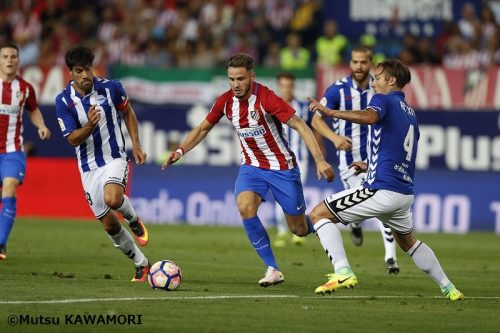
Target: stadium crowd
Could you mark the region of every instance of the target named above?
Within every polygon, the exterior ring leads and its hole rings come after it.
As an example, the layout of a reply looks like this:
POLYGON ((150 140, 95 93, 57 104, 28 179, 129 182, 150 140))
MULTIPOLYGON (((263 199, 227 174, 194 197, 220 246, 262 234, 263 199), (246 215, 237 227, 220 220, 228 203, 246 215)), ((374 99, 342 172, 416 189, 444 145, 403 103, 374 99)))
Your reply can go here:
MULTIPOLYGON (((101 0, 69 1, 63 0, 17 1, 3 1, 0 16, 0 43, 11 39, 21 47, 21 66, 38 65, 44 67, 62 64, 64 51, 71 45, 83 42, 96 50, 96 65, 122 64, 166 68, 208 68, 223 64, 228 55, 237 52, 244 52, 253 56, 258 64, 270 67, 282 67, 286 69, 301 69, 317 62, 332 65, 348 62, 350 49, 360 44, 374 48, 377 58, 398 57, 408 64, 443 64, 446 68, 463 69, 485 68, 500 64, 500 39, 499 26, 492 10, 486 4, 478 14, 471 4, 464 5, 461 19, 456 22, 445 22, 443 32, 438 35, 421 37, 406 32, 402 38, 393 34, 391 38, 377 40, 374 35, 365 34, 357 41, 351 41, 342 34, 342 27, 333 21, 323 21, 322 0, 101 0)), ((397 20, 392 20, 391 29, 397 30, 397 20)))

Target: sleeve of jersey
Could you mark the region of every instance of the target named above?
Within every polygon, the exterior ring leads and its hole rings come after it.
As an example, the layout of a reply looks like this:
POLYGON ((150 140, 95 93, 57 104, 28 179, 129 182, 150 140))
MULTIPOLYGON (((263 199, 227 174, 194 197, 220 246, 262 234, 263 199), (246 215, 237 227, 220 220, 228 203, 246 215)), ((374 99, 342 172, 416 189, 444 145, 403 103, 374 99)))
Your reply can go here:
POLYGON ((26 108, 30 111, 33 111, 38 108, 38 104, 37 102, 35 90, 31 84, 28 84, 28 95, 27 99, 25 103, 26 108))
POLYGON ((76 124, 74 119, 71 113, 67 103, 63 96, 59 95, 56 99, 56 112, 58 120, 59 125, 64 138, 70 134, 70 133, 76 129, 76 124))
MULTIPOLYGON (((339 87, 334 84, 335 85, 332 85, 326 90, 324 95, 320 101, 320 103, 324 106, 333 110, 338 110, 340 105, 340 92, 339 87)), ((322 117, 321 113, 317 111, 316 114, 322 117)))
POLYGON ((218 123, 224 114, 225 95, 222 95, 215 101, 206 117, 206 120, 210 123, 214 125, 218 123))
POLYGON ((267 91, 265 97, 263 101, 264 102, 263 106, 266 112, 276 117, 280 122, 285 123, 295 114, 295 110, 286 102, 282 99, 278 97, 275 93, 271 91, 267 91))
POLYGON ((125 90, 122 85, 118 80, 112 80, 113 88, 113 94, 112 98, 113 102, 117 109, 122 110, 129 104, 129 98, 125 91, 125 90))
POLYGON ((372 98, 370 102, 367 107, 367 109, 371 109, 375 110, 378 114, 379 118, 379 120, 382 120, 385 116, 387 111, 386 104, 386 95, 380 94, 375 94, 372 98))

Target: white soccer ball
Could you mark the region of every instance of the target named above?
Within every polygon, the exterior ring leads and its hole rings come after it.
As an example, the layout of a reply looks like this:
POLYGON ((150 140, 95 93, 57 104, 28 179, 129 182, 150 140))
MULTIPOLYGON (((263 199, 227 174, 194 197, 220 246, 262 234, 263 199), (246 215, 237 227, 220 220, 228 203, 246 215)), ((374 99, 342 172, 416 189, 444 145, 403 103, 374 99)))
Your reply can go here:
POLYGON ((151 266, 148 275, 148 281, 150 285, 153 289, 157 289, 161 290, 170 291, 176 290, 180 285, 182 281, 182 273, 180 268, 173 261, 167 260, 162 260, 157 262, 151 266))

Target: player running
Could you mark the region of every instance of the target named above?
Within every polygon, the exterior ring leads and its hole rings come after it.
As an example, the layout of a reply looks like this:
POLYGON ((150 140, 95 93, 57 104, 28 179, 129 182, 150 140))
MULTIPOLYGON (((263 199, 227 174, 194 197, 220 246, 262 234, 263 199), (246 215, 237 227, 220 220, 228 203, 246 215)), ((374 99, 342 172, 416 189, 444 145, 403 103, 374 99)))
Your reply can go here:
MULTIPOLYGON (((295 76, 290 73, 281 73, 276 77, 279 96, 284 100, 295 110, 297 115, 305 121, 309 126, 311 119, 307 102, 300 101, 295 98, 295 76)), ((307 178, 309 161, 308 156, 308 150, 306 145, 299 133, 293 130, 284 123, 283 128, 284 136, 289 144, 294 154, 301 173, 301 182, 304 184, 307 178)), ((275 207, 275 215, 277 230, 276 240, 272 243, 276 247, 284 247, 289 239, 289 233, 284 214, 280 205, 276 202, 275 207)), ((305 238, 293 234, 291 238, 292 243, 299 245, 304 244, 305 238)), ((313 132, 322 152, 324 150, 322 137, 314 129, 313 132)))
MULTIPOLYGON (((369 126, 335 118, 332 122, 334 131, 327 125, 321 114, 318 112, 313 115, 312 125, 320 134, 334 143, 339 159, 339 173, 345 190, 358 187, 363 180, 363 175, 354 173, 349 167, 354 161, 366 161, 369 148, 369 126)), ((372 64, 372 53, 368 48, 359 47, 352 50, 350 63, 351 75, 337 81, 328 87, 320 103, 329 108, 344 111, 350 110, 365 109, 373 96, 374 92, 370 86, 372 82, 370 71, 372 64)), ((381 221, 377 221, 381 233, 385 249, 385 257, 386 271, 390 274, 397 274, 400 270, 397 262, 395 242, 390 228, 385 228, 381 221)), ((361 223, 352 223, 350 226, 352 242, 357 246, 361 246, 363 241, 361 223)))
POLYGON ((27 82, 17 74, 19 63, 19 50, 16 44, 7 43, 0 46, 0 168, 0 177, 2 181, 2 208, 0 218, 0 260, 7 260, 6 246, 16 215, 16 194, 18 186, 23 183, 26 169, 26 156, 23 146, 23 128, 22 119, 24 108, 28 110, 29 118, 33 125, 37 127, 40 139, 45 140, 50 138, 51 132, 46 126, 42 115, 37 103, 35 92, 31 84, 27 82))
POLYGON ((292 107, 266 87, 256 82, 253 67, 253 58, 246 54, 238 53, 228 59, 226 66, 231 89, 218 97, 206 118, 189 133, 179 148, 162 164, 162 169, 175 162, 201 142, 225 114, 237 131, 242 150, 242 162, 235 186, 235 194, 238 207, 248 238, 255 250, 267 267, 266 275, 258 283, 265 287, 283 282, 284 278, 279 269, 272 251, 269 237, 256 212, 269 190, 283 209, 289 228, 295 235, 304 236, 313 231, 312 225, 305 217, 305 205, 300 174, 296 159, 283 134, 283 124, 286 124, 298 132, 306 144, 316 163, 318 179, 324 177, 330 182, 334 178, 333 169, 325 160, 311 130, 301 118, 296 115, 292 107))
POLYGON ((425 272, 438 283, 444 296, 453 300, 464 299, 463 295, 448 279, 431 248, 415 238, 412 225, 413 182, 419 134, 419 129, 414 110, 407 104, 402 88, 412 79, 408 67, 398 60, 389 59, 377 65, 373 87, 376 93, 364 111, 334 111, 311 98, 310 109, 319 111, 327 116, 346 120, 355 123, 371 125, 371 139, 368 163, 356 160, 352 165, 358 173, 367 172, 366 180, 361 186, 343 191, 328 197, 313 209, 310 216, 320 240, 334 267, 334 273, 328 275, 329 281, 316 289, 316 293, 322 294, 332 292, 340 288, 350 288, 357 284, 357 279, 350 266, 346 256, 339 230, 334 224, 339 222, 346 224, 359 222, 369 218, 376 217, 392 230, 396 241, 403 251, 411 256, 417 267, 425 272))
POLYGON ((139 166, 145 163, 146 154, 141 147, 138 135, 138 126, 136 117, 125 91, 119 81, 94 77, 92 64, 95 56, 89 48, 82 46, 75 46, 65 53, 65 62, 73 79, 56 98, 56 110, 59 124, 63 135, 71 145, 75 148, 86 198, 96 218, 100 220, 114 245, 135 263, 136 271, 132 281, 145 281, 149 268, 148 260, 138 248, 129 232, 121 226, 115 211, 120 212, 126 220, 139 245, 144 246, 148 243, 148 231, 134 210, 128 198, 124 193, 128 177, 128 158, 125 151, 125 143, 121 127, 122 115, 132 142, 134 159, 139 166))

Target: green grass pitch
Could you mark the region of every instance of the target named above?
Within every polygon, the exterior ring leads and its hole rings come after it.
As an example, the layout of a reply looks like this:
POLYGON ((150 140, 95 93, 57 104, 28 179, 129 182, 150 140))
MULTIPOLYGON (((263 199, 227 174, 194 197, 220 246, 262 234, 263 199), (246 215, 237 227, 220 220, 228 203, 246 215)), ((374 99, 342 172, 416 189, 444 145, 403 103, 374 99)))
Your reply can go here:
POLYGON ((265 269, 249 244, 242 228, 149 225, 150 243, 143 250, 152 262, 162 259, 172 259, 182 268, 184 280, 179 290, 172 292, 154 291, 145 283, 132 283, 133 265, 124 255, 114 248, 98 222, 85 222, 17 219, 8 248, 8 260, 0 263, 0 332, 202 332, 495 332, 500 332, 500 244, 498 235, 483 233, 473 233, 466 235, 422 234, 418 237, 434 249, 445 271, 458 288, 464 292, 466 301, 451 302, 443 298, 437 285, 414 265, 410 258, 398 250, 401 274, 389 277, 385 272, 382 241, 378 232, 365 232, 365 244, 359 248, 352 246, 348 233, 343 233, 346 250, 351 264, 360 282, 353 290, 340 290, 330 296, 314 295, 314 288, 325 282, 325 275, 331 268, 316 236, 309 236, 304 246, 289 245, 281 249, 275 249, 275 254, 286 279, 284 284, 263 289, 256 282, 263 276, 265 269), (140 314, 142 325, 123 326, 118 324, 102 325, 8 325, 8 315, 31 315, 63 318, 67 314, 140 314))

